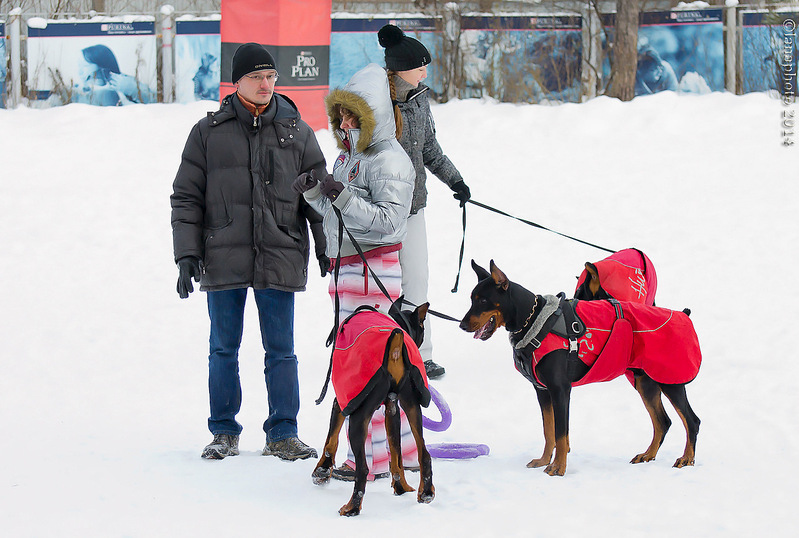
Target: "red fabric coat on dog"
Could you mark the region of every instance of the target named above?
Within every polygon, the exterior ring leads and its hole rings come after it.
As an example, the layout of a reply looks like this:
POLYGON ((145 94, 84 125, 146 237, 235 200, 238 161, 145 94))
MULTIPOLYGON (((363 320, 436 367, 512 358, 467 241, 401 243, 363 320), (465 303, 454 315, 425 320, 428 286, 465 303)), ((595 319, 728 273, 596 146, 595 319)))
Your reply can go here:
MULTIPOLYGON (((333 354, 333 364, 331 378, 337 399, 344 415, 348 415, 356 408, 359 401, 368 394, 377 375, 381 371, 389 336, 397 329, 401 330, 398 324, 391 318, 383 313, 368 310, 359 312, 343 323, 338 333, 333 354)), ((403 331, 405 344, 412 367, 418 370, 418 375, 409 375, 409 381, 417 383, 420 375, 425 387, 415 387, 426 394, 428 385, 424 364, 417 346, 409 335, 403 331)))
MULTIPOLYGON (((598 262, 593 263, 597 270, 601 286, 610 296, 620 301, 636 302, 652 306, 654 304, 657 285, 657 278, 654 266, 646 255, 635 249, 623 249, 598 262)), ((578 280, 577 289, 581 286, 588 276, 587 270, 583 270, 578 280)))
MULTIPOLYGON (((584 377, 572 384, 576 386, 613 379, 625 373, 632 384, 634 378, 628 368, 640 368, 655 381, 668 384, 683 384, 695 379, 701 364, 701 354, 697 336, 690 318, 684 313, 663 308, 628 302, 620 302, 624 318, 617 319, 615 308, 609 301, 578 301, 576 312, 586 327, 586 333, 579 340, 578 358, 591 368, 584 377)), ((537 364, 547 353, 559 349, 569 349, 569 341, 551 333, 544 338, 541 346, 533 352, 533 373, 537 364)))

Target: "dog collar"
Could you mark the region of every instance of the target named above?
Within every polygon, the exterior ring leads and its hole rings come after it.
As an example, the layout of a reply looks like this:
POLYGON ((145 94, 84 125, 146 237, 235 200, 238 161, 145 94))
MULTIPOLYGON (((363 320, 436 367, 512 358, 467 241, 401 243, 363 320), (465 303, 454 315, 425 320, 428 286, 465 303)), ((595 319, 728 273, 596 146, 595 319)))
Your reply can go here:
POLYGON ((538 295, 535 295, 535 301, 531 310, 531 312, 525 321, 520 329, 512 332, 513 336, 521 332, 534 315, 538 304, 538 295))

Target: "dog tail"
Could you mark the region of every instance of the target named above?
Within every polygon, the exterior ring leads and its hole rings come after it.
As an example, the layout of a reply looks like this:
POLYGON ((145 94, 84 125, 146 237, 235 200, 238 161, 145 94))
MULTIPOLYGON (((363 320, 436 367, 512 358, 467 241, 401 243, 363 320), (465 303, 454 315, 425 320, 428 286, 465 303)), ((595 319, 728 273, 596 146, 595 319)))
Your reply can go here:
POLYGON ((688 316, 690 316, 691 312, 691 309, 689 308, 685 308, 684 310, 683 308, 683 313, 684 313, 688 316))

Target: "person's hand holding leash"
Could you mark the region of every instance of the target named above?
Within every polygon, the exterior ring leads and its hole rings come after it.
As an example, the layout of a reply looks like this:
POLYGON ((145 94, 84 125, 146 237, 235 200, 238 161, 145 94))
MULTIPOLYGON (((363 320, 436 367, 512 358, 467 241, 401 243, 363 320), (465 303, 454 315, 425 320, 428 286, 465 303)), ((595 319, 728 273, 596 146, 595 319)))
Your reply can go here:
POLYGON ((315 171, 311 170, 310 172, 306 172, 299 175, 292 184, 292 190, 299 194, 306 192, 312 188, 316 185, 318 181, 315 175, 315 171))
POLYGON ((193 277, 196 282, 200 282, 201 271, 200 260, 193 256, 188 256, 180 259, 177 263, 179 272, 177 284, 177 291, 181 299, 188 298, 189 294, 194 291, 193 285, 191 281, 193 277))
POLYGON ((344 185, 340 182, 335 180, 331 174, 328 174, 320 183, 320 188, 323 195, 324 195, 332 201, 335 201, 344 189, 344 185))
POLYGON ((453 197, 460 201, 460 207, 464 207, 465 204, 469 201, 471 197, 470 190, 463 180, 460 180, 452 185, 450 188, 454 191, 453 197))

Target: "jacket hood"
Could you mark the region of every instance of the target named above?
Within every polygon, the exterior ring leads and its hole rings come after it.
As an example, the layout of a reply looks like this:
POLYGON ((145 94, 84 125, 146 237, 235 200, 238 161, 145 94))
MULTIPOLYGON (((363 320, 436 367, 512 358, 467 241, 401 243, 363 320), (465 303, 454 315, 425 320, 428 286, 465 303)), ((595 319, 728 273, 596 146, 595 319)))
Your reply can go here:
MULTIPOLYGON (((336 106, 340 105, 348 109, 358 116, 360 123, 360 127, 355 150, 361 152, 374 143, 385 140, 396 138, 396 127, 387 74, 385 70, 379 65, 372 63, 355 73, 343 88, 333 90, 325 99, 329 120, 334 132, 340 129, 340 119, 336 114, 336 106)), ((342 141, 338 139, 339 149, 346 149, 342 141)))

